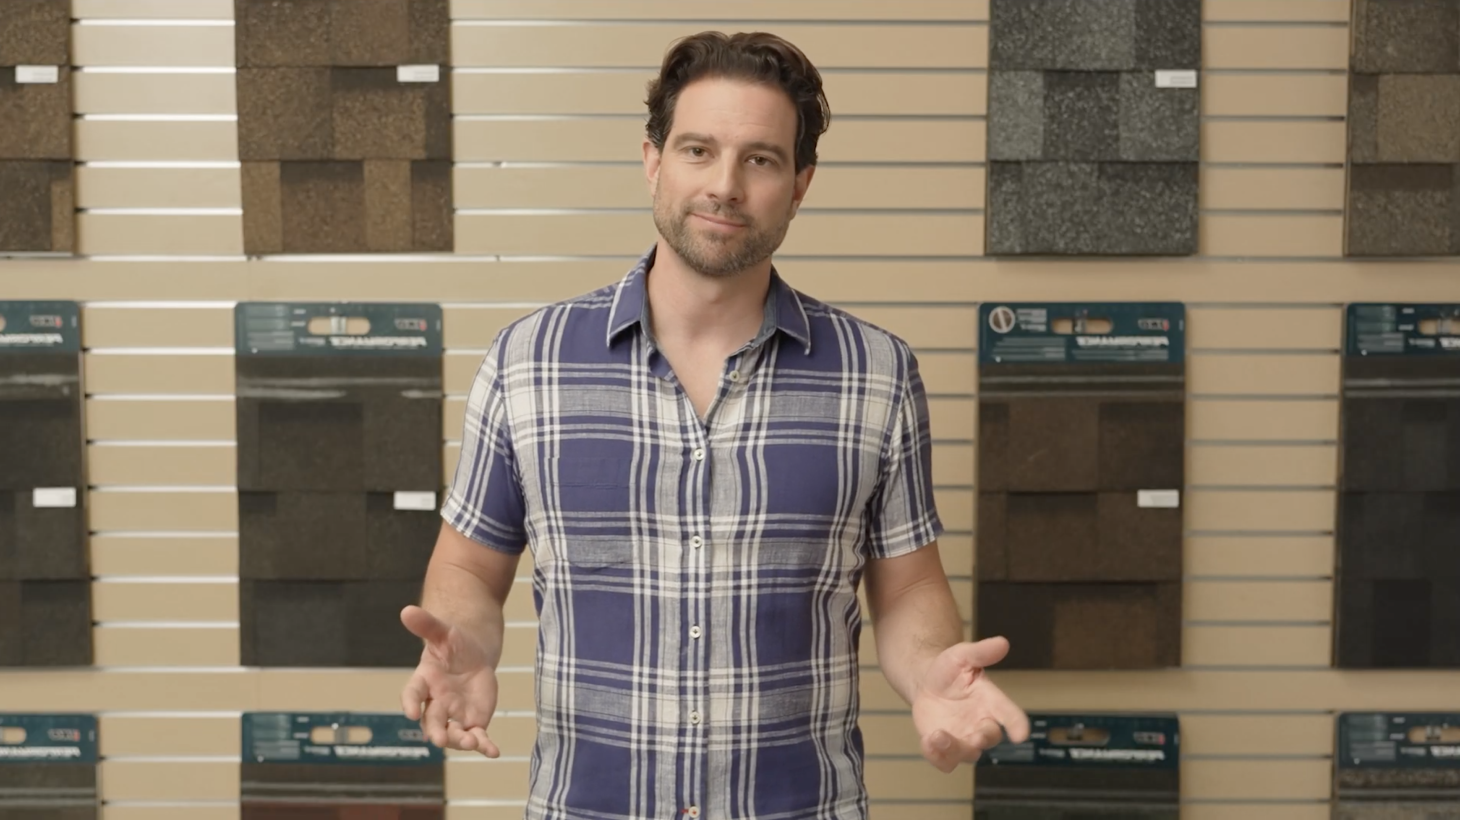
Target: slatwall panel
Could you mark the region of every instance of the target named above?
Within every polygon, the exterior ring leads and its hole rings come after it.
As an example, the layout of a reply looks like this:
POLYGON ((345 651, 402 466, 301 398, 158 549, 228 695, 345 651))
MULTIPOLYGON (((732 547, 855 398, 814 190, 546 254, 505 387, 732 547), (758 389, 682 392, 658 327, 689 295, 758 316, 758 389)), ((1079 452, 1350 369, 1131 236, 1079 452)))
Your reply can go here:
MULTIPOLYGON (((1329 670, 1341 304, 1359 300, 1460 300, 1460 264, 1427 262, 1352 263, 1341 260, 1348 0, 1206 0, 1201 255, 1189 260, 994 261, 982 259, 987 0, 746 0, 732 7, 651 0, 454 0, 457 256, 445 259, 242 259, 230 0, 75 0, 81 249, 92 259, 0 262, 0 295, 85 301, 98 671, 0 673, 0 703, 8 709, 96 710, 100 712, 107 820, 232 820, 237 817, 237 714, 244 709, 396 709, 404 672, 239 669, 231 306, 243 299, 427 299, 445 304, 448 406, 442 446, 452 468, 469 379, 496 329, 537 306, 617 279, 647 243, 651 222, 639 159, 643 90, 669 37, 705 28, 768 28, 791 36, 823 67, 835 117, 815 182, 780 258, 792 284, 888 327, 917 347, 931 395, 938 503, 950 528, 943 557, 966 618, 973 601, 976 306, 980 300, 1086 299, 1183 300, 1191 307, 1185 669, 1160 672, 1000 674, 999 681, 1030 710, 1177 709, 1184 719, 1184 820, 1314 820, 1325 817, 1335 709, 1452 707, 1460 675, 1329 670)), ((501 712, 494 726, 503 761, 451 754, 447 787, 453 820, 507 820, 519 817, 532 734, 530 558, 511 597, 501 712)), ((875 819, 965 820, 975 785, 968 770, 944 777, 920 761, 907 710, 881 677, 869 639, 863 680, 875 819)))

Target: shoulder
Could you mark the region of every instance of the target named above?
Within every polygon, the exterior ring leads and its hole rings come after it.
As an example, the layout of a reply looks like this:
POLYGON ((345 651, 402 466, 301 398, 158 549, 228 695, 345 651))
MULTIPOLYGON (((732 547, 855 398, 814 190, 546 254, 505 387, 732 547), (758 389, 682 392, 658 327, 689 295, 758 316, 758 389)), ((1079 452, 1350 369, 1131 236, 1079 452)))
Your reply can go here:
POLYGON ((826 346, 833 348, 830 352, 842 359, 842 365, 857 368, 868 375, 892 378, 900 388, 917 370, 917 357, 910 344, 895 333, 849 310, 833 306, 798 290, 796 294, 807 318, 814 349, 826 346))
POLYGON ((620 292, 620 282, 614 282, 590 291, 539 307, 509 322, 497 332, 489 352, 496 360, 497 367, 505 369, 514 366, 571 356, 571 351, 595 344, 601 349, 606 337, 609 320, 620 292))

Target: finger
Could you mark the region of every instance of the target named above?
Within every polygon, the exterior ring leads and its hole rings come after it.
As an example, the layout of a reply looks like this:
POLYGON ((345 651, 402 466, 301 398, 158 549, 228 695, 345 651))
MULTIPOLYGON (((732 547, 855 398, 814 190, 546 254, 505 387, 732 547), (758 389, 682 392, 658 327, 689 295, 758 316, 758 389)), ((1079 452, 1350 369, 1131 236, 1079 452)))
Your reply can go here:
POLYGON ((411 605, 405 607, 400 614, 401 622, 411 633, 434 646, 440 646, 445 642, 449 633, 449 626, 424 609, 418 606, 411 605))
POLYGON ((945 774, 953 771, 957 766, 959 761, 957 757, 957 742, 950 734, 942 730, 936 730, 922 738, 921 746, 923 756, 936 768, 945 774))
POLYGON ((494 759, 500 757, 501 751, 489 737, 485 729, 481 727, 475 727, 470 730, 470 734, 475 740, 475 750, 487 757, 494 759))
POLYGON ((996 746, 1003 740, 1004 731, 997 721, 985 717, 964 739, 965 754, 971 753, 975 759, 980 755, 982 751, 996 746))
POLYGON ((1028 739, 1030 732, 1030 722, 1027 714, 1010 699, 1006 697, 1001 693, 994 700, 995 705, 992 712, 1002 725, 1010 741, 1014 743, 1023 743, 1028 739))
POLYGON ((423 729, 432 743, 441 748, 447 748, 448 740, 447 725, 446 721, 449 716, 447 705, 440 701, 429 701, 426 706, 423 724, 423 729))
POLYGON ((446 725, 447 740, 449 748, 465 751, 474 751, 476 747, 476 738, 459 723, 453 720, 446 725))
POLYGON ((415 674, 410 679, 402 690, 401 703, 405 716, 414 721, 420 721, 424 703, 429 697, 429 686, 422 676, 415 674))
POLYGON ((963 659, 971 666, 981 668, 995 665, 1006 657, 1010 648, 1008 640, 1000 635, 970 643, 964 643, 959 645, 963 659))

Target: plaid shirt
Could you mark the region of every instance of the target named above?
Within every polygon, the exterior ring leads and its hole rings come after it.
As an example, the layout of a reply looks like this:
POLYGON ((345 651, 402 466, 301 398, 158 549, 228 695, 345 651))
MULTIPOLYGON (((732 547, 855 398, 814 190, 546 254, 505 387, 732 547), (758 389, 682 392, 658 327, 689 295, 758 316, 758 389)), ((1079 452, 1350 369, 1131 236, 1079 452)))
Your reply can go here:
POLYGON ((942 529, 933 501, 927 405, 915 358, 905 341, 798 292, 773 272, 762 331, 727 360, 706 418, 702 422, 648 332, 646 291, 652 248, 619 283, 545 308, 506 327, 495 339, 469 393, 460 464, 441 513, 449 523, 475 541, 506 552, 534 549, 533 592, 539 616, 536 674, 537 737, 531 760, 528 820, 664 820, 668 818, 861 820, 867 814, 858 688, 860 609, 856 593, 867 559, 905 554, 932 542, 942 529))

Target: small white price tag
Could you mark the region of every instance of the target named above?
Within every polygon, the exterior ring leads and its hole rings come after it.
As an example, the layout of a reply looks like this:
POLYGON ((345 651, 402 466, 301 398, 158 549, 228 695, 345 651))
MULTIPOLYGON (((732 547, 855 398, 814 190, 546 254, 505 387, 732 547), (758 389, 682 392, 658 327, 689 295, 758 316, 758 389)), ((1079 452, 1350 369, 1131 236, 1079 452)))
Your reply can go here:
POLYGON ((398 67, 398 81, 402 83, 435 83, 440 81, 440 65, 403 65, 398 67))
POLYGON ((436 494, 431 492, 397 491, 394 495, 394 508, 398 510, 433 511, 437 508, 436 494))
POLYGON ((32 506, 37 509, 54 508, 74 508, 77 504, 77 490, 73 487, 61 487, 57 488, 34 488, 32 506))
POLYGON ((16 84, 53 84, 58 83, 60 74, 58 66, 22 65, 16 67, 16 84))
POLYGON ((1160 88, 1196 88, 1198 81, 1197 70, 1157 70, 1155 74, 1156 86, 1160 88))
POLYGON ((1180 506, 1180 490, 1138 490, 1138 508, 1176 508, 1180 506))

